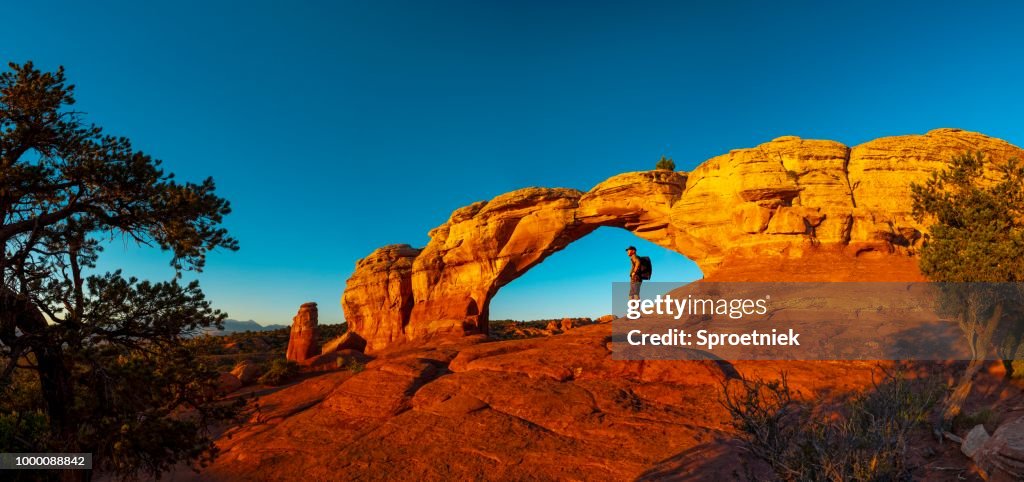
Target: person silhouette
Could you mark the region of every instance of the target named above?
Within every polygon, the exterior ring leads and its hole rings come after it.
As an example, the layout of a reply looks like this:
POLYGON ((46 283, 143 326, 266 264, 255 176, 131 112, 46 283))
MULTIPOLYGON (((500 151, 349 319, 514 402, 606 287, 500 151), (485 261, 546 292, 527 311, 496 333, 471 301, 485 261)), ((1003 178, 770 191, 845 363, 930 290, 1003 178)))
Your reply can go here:
POLYGON ((633 246, 626 247, 626 252, 629 257, 631 262, 630 279, 630 285, 629 300, 640 299, 640 290, 642 282, 642 278, 639 271, 641 266, 641 263, 635 247, 633 246))

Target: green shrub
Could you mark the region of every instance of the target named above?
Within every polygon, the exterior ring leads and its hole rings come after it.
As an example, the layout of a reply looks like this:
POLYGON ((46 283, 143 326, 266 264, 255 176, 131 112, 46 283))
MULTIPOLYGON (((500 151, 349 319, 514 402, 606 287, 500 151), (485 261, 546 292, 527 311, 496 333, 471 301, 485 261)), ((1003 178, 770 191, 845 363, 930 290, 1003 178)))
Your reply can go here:
POLYGON ((48 445, 49 426, 47 416, 40 410, 20 412, 13 412, 0 414, 0 452, 8 453, 19 452, 31 452, 41 450, 48 445))
POLYGON ((359 373, 365 370, 365 363, 353 357, 341 357, 336 360, 337 367, 346 370, 350 371, 354 373, 359 373))
POLYGON ((957 415, 953 421, 953 427, 956 432, 967 431, 978 425, 985 425, 987 429, 990 428, 995 429, 992 425, 997 419, 995 412, 988 408, 984 408, 969 414, 962 412, 957 415))
POLYGON ((672 158, 668 158, 663 155, 659 160, 656 165, 656 170, 662 170, 675 171, 675 164, 672 158))
POLYGON ((296 363, 290 360, 282 359, 274 359, 269 368, 257 381, 261 384, 275 386, 282 385, 291 381, 296 377, 299 371, 296 363))

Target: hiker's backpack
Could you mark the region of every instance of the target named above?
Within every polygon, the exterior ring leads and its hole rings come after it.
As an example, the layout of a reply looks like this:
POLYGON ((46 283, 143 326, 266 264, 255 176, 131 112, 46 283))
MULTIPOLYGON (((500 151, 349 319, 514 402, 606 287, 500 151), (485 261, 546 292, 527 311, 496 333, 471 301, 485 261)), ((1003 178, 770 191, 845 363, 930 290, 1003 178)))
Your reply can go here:
POLYGON ((637 271, 637 273, 642 280, 650 280, 652 275, 652 266, 651 259, 646 256, 638 256, 640 265, 637 271))

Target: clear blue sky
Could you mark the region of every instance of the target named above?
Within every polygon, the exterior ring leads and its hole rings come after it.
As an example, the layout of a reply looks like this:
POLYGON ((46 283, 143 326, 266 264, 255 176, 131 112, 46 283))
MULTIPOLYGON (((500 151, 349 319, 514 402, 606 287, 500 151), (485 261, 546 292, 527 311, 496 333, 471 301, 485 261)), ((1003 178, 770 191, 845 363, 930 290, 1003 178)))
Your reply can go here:
MULTIPOLYGON (((649 169, 662 153, 673 156, 681 170, 733 148, 752 146, 781 135, 835 139, 851 145, 884 135, 919 133, 938 127, 962 127, 1024 144, 1024 31, 1020 27, 1024 9, 1016 2, 691 2, 642 3, 638 2, 251 2, 213 2, 11 2, 3 7, 0 52, 4 60, 33 60, 45 69, 63 65, 77 89, 78 107, 110 132, 127 136, 183 179, 198 180, 211 174, 235 209, 226 224, 242 243, 240 252, 214 254, 200 279, 209 296, 234 318, 286 324, 303 301, 320 302, 322 322, 341 320, 339 297, 356 260, 380 245, 401 242, 424 246, 428 230, 443 222, 454 208, 524 186, 574 187, 584 190, 618 172, 649 169)), ((621 280, 627 267, 622 246, 633 243, 655 258, 657 278, 672 282, 699 276, 693 264, 620 230, 604 228, 557 254, 498 294, 492 306, 493 318, 537 318, 610 312, 610 280, 621 280)), ((114 243, 100 265, 154 280, 171 277, 166 254, 114 243)))

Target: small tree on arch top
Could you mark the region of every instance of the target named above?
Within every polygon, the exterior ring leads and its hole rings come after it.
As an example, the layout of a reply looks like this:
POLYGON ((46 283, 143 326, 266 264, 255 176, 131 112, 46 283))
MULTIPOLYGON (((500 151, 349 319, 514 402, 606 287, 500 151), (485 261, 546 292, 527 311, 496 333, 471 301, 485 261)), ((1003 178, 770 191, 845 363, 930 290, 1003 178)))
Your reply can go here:
POLYGON ((672 158, 662 155, 658 162, 657 161, 655 169, 660 170, 675 171, 676 167, 674 162, 672 158))

